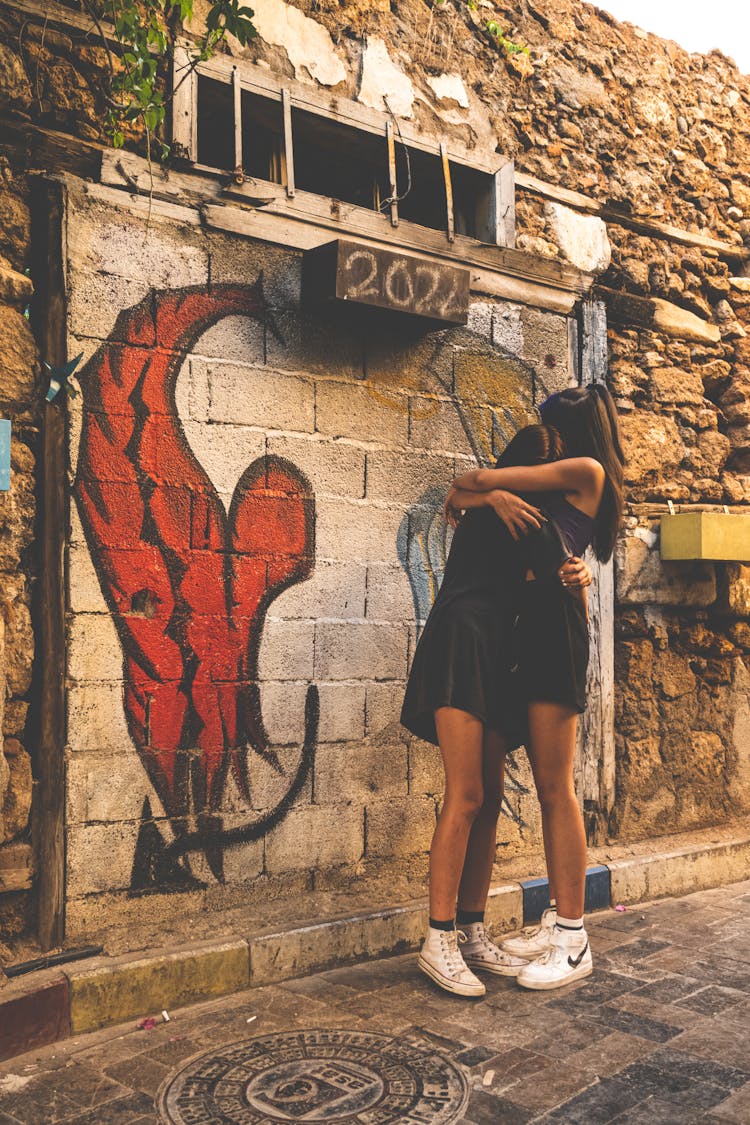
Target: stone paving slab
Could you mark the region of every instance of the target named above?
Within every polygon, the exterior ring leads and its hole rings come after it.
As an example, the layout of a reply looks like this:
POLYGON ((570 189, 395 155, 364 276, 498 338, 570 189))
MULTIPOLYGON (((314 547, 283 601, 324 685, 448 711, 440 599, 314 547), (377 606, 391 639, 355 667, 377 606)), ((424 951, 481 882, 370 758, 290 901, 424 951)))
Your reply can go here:
MULTIPOLYGON (((466 1001, 442 993, 416 971, 414 954, 342 967, 302 978, 265 985, 170 1013, 171 1020, 145 1032, 129 1026, 79 1036, 0 1064, 0 1125, 165 1125, 305 1120, 316 1105, 315 1121, 369 1124, 505 1125, 560 1121, 566 1125, 742 1125, 750 1120, 750 943, 742 938, 750 900, 750 881, 593 916, 588 921, 595 967, 592 977, 555 992, 527 992, 507 978, 488 977, 486 998, 466 1001)), ((141 1015, 158 1015, 162 1006, 155 992, 153 1010, 141 1015)))

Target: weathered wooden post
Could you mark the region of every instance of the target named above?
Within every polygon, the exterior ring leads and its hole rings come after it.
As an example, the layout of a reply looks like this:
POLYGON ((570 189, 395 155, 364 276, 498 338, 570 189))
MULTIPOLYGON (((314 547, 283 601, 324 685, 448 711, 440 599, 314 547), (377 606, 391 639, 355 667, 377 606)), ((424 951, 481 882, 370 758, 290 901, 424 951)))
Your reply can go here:
MULTIPOLYGON (((599 843, 606 834, 607 823, 615 798, 614 679, 614 569, 612 560, 605 564, 600 563, 590 554, 588 561, 593 573, 593 583, 589 590, 591 652, 587 681, 588 706, 579 724, 575 771, 576 789, 583 808, 589 843, 599 843)), ((602 300, 585 299, 581 302, 579 324, 579 372, 582 385, 607 381, 607 329, 606 306, 602 300)))

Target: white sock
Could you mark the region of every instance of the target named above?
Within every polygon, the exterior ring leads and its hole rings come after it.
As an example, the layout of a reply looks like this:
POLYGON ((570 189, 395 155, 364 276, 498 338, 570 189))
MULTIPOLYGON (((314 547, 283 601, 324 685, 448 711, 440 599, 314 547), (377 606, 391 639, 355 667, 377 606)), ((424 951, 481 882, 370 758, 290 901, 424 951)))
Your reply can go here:
POLYGON ((556 921, 557 927, 564 930, 583 930, 583 924, 584 920, 582 916, 576 919, 566 918, 558 915, 556 921))

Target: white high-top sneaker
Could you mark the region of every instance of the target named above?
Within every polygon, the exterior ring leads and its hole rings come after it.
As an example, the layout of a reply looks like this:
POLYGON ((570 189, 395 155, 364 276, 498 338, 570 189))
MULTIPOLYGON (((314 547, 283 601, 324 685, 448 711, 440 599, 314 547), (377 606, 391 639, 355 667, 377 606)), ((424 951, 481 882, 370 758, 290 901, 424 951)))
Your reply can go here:
POLYGON ((525 928, 519 935, 502 941, 500 949, 514 957, 520 957, 528 961, 533 960, 546 953, 550 946, 551 935, 557 918, 556 907, 549 907, 543 913, 539 925, 525 928))
POLYGON ((466 965, 459 947, 459 941, 463 944, 466 940, 462 932, 459 936, 456 930, 447 931, 430 928, 418 958, 418 967, 443 989, 457 995, 471 997, 483 996, 486 991, 485 986, 466 965))
POLYGON ((465 935, 466 941, 461 950, 465 963, 474 970, 481 970, 499 975, 513 977, 528 963, 526 959, 512 956, 502 950, 491 940, 482 921, 461 926, 459 930, 465 935))
POLYGON ((555 927, 552 932, 549 949, 540 957, 533 961, 529 961, 517 976, 518 983, 524 987, 537 990, 553 989, 587 976, 592 972, 592 958, 586 930, 565 930, 555 927))

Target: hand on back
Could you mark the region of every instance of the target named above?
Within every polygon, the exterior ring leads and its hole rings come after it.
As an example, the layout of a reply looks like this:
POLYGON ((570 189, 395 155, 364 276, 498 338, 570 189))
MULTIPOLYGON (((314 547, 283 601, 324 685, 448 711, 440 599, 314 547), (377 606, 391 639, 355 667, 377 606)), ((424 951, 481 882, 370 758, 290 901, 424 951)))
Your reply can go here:
POLYGON ((504 524, 514 540, 518 541, 520 536, 525 534, 532 530, 539 529, 547 519, 540 510, 527 502, 514 493, 496 489, 489 493, 490 503, 494 511, 504 524))

